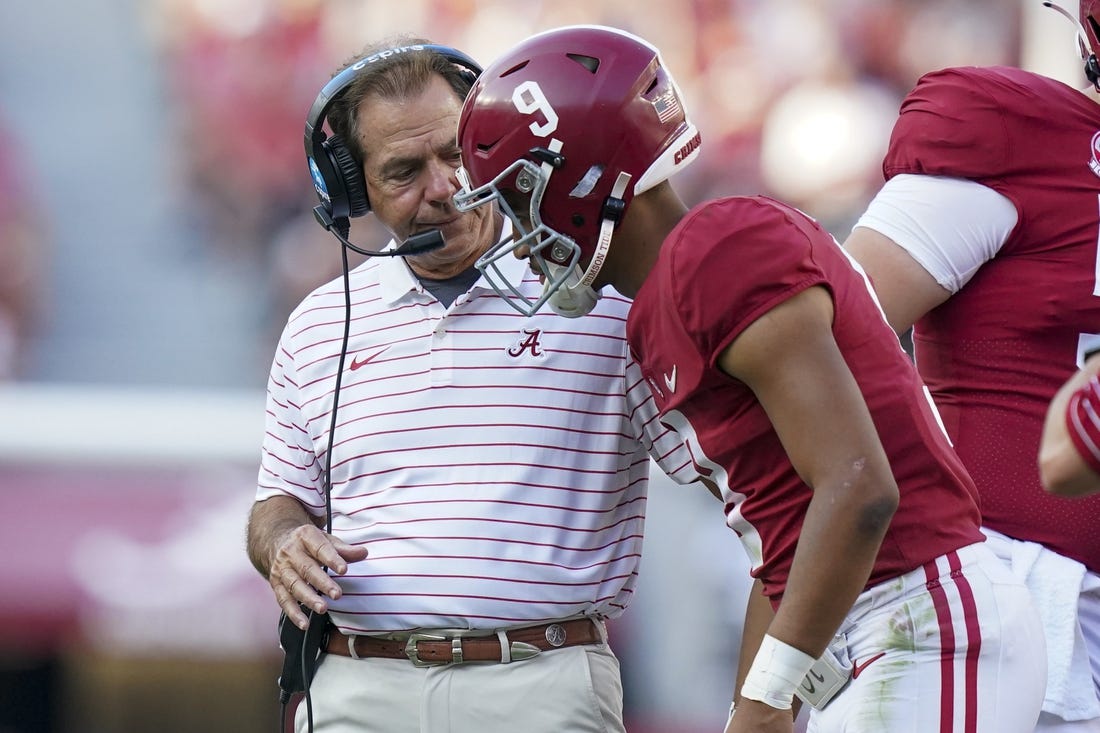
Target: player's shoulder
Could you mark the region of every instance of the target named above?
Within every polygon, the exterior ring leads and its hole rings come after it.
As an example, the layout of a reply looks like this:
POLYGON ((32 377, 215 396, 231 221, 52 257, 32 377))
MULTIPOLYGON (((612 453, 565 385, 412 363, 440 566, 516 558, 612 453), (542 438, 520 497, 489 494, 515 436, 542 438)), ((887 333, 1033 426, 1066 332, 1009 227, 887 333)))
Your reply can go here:
POLYGON ((887 178, 900 173, 950 175, 978 179, 1005 169, 1013 147, 1018 143, 1023 145, 1035 135, 1040 116, 1048 113, 1050 105, 1037 104, 1035 89, 1046 89, 1046 83, 1038 75, 1009 67, 952 67, 924 74, 903 101, 883 165, 883 171, 887 178))
POLYGON ((982 182, 993 181, 1049 168, 1053 139, 1055 147, 1078 144, 1074 141, 1083 134, 1091 137, 1100 118, 1100 106, 1079 91, 1051 77, 1011 67, 952 67, 924 75, 903 102, 882 167, 886 179, 904 173, 960 177, 982 182))
POLYGON ((794 207, 765 196, 735 196, 708 201, 693 208, 667 238, 654 272, 643 286, 651 302, 647 315, 657 308, 676 314, 677 323, 705 354, 712 354, 726 341, 779 302, 828 275, 821 264, 830 260, 820 247, 831 246, 840 258, 839 246, 815 221, 794 207))
POLYGON ((1039 112, 1028 105, 1033 104, 1036 97, 1059 97, 1075 91, 1060 82, 1037 73, 1009 66, 960 66, 941 69, 923 74, 900 106, 902 115, 914 111, 937 112, 957 123, 962 116, 984 113, 1003 115, 1017 111, 1039 112))
POLYGON ((921 92, 947 94, 977 90, 990 86, 995 87, 1003 85, 1009 87, 1032 84, 1042 78, 1036 73, 1009 66, 954 66, 931 71, 921 76, 910 94, 921 92))
POLYGON ((801 271, 807 259, 813 259, 812 251, 821 244, 833 242, 832 238, 817 222, 796 208, 765 195, 725 197, 709 201, 692 208, 669 237, 665 244, 669 251, 662 256, 674 290, 685 289, 696 293, 705 287, 722 289, 730 288, 734 282, 746 285, 754 280, 780 277, 781 273, 801 271))
POLYGON ((701 256, 727 252, 733 247, 742 252, 746 249, 785 239, 800 232, 814 237, 824 234, 817 222, 800 210, 788 204, 763 195, 721 197, 699 204, 688 213, 670 237, 677 252, 683 256, 694 255, 697 259, 701 256))
MULTIPOLYGON (((686 214, 673 236, 680 242, 687 241, 692 249, 703 247, 721 247, 720 241, 744 236, 751 233, 788 226, 795 218, 805 218, 804 214, 793 207, 770 197, 761 195, 744 195, 712 199, 695 206, 686 214)), ((688 248, 681 244, 680 248, 688 248)))

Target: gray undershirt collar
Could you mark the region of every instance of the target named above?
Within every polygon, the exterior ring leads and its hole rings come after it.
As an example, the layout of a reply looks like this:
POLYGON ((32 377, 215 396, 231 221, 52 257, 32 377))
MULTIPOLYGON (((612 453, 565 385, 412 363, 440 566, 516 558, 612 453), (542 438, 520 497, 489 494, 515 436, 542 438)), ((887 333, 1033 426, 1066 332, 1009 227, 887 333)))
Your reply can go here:
POLYGON ((450 278, 442 279, 434 279, 417 276, 423 287, 433 295, 445 307, 449 308, 458 296, 468 291, 480 277, 480 272, 476 267, 472 266, 466 270, 450 278))

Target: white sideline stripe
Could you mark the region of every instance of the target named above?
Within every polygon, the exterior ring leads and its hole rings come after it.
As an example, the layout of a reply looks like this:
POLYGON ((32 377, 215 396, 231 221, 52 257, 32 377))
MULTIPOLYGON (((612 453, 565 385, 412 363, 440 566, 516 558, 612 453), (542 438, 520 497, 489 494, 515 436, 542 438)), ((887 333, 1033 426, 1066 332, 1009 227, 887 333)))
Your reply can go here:
POLYGON ((206 462, 238 462, 259 465, 264 426, 265 391, 183 388, 160 388, 12 383, 0 385, 0 462, 12 464, 48 460, 54 463, 139 464, 163 464, 206 462))

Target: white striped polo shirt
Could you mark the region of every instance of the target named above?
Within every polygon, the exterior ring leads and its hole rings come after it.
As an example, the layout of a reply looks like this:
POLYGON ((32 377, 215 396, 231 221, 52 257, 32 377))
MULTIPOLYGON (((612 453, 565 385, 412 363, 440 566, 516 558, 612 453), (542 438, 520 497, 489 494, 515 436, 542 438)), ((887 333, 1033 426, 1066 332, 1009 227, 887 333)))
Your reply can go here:
MULTIPOLYGON (((332 460, 333 533, 350 543, 367 546, 370 554, 339 579, 345 595, 331 604, 333 621, 346 633, 375 633, 416 628, 494 628, 584 614, 620 615, 634 591, 641 550, 650 463, 646 447, 666 472, 690 474, 688 451, 658 422, 655 404, 624 340, 628 301, 609 290, 588 317, 567 320, 545 309, 529 319, 517 313, 481 279, 447 309, 428 294, 400 259, 374 258, 351 273, 352 318, 338 409, 332 460)), ((343 281, 338 279, 316 290, 293 312, 282 335, 269 380, 266 427, 257 500, 288 493, 317 515, 324 514, 323 476, 333 392, 344 321, 343 281)), ((512 277, 535 294, 542 285, 518 260, 512 277)))

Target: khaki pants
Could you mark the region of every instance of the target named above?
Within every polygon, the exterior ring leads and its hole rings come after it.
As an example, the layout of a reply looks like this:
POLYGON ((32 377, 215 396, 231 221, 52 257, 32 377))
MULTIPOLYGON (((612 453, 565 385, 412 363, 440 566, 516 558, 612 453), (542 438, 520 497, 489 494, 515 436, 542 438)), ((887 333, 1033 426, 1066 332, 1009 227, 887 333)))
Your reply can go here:
MULTIPOLYGON (((618 660, 606 644, 593 644, 546 651, 530 659, 509 663, 474 663, 419 668, 405 660, 369 658, 360 660, 334 655, 323 655, 311 687, 313 722, 316 733, 607 733, 625 733, 623 718, 623 694, 618 660)), ((305 733, 307 708, 304 699, 296 711, 295 732, 305 733)))

